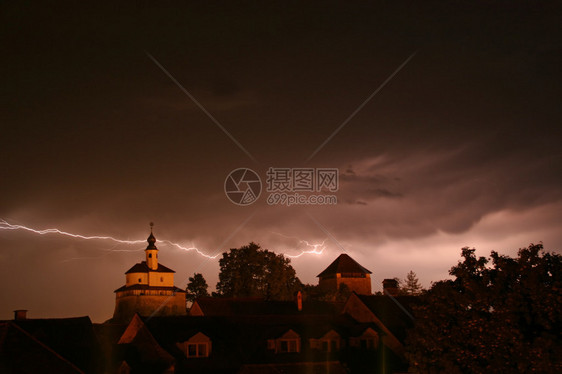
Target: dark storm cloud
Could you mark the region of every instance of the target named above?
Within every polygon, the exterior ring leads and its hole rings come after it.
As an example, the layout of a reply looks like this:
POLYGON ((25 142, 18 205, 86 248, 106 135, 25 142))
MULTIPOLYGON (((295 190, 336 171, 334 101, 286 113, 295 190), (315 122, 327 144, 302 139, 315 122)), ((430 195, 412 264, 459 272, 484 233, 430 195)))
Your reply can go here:
MULTIPOLYGON (((419 250, 432 254, 431 240, 445 234, 441 249, 451 237, 464 238, 476 229, 494 243, 502 241, 478 225, 490 222, 502 238, 512 238, 525 227, 520 218, 542 213, 534 221, 550 229, 560 222, 559 208, 562 165, 560 146, 562 41, 556 4, 432 2, 351 2, 209 3, 181 2, 98 5, 4 3, 2 9, 5 78, 0 89, 7 103, 2 120, 0 218, 38 228, 58 227, 87 235, 106 234, 125 239, 145 239, 150 221, 155 221, 157 236, 216 253, 254 240, 271 249, 296 254, 307 247, 303 240, 316 243, 326 240, 331 256, 338 250, 325 229, 347 249, 371 261, 371 252, 411 240, 419 243, 419 250), (246 208, 230 204, 223 192, 224 178, 236 167, 251 167, 263 178, 269 166, 298 167, 416 50, 416 55, 307 165, 313 167, 339 167, 338 206, 267 207, 265 192, 257 203, 246 208), (145 55, 150 52, 259 162, 254 163, 145 55), (500 226, 501 219, 514 224, 515 232, 500 226)), ((66 287, 74 303, 67 315, 95 313, 97 321, 111 314, 113 290, 122 284, 122 274, 143 252, 116 251, 128 246, 0 232, 0 263, 6 265, 0 284, 7 285, 22 273, 30 296, 11 286, 1 292, 10 311, 26 305, 58 316, 66 302, 58 287, 66 287), (68 285, 68 279, 85 277, 80 286, 68 285), (85 298, 82 286, 96 293, 85 298), (99 311, 89 312, 97 303, 105 303, 99 311), (51 304, 46 296, 57 293, 51 304), (40 293, 31 292, 41 282, 40 293)), ((181 279, 203 268, 207 277, 216 277, 217 265, 195 254, 164 246, 165 254, 181 279)), ((294 261, 309 282, 330 257, 304 257, 294 261)), ((533 227, 532 232, 557 237, 533 227)))

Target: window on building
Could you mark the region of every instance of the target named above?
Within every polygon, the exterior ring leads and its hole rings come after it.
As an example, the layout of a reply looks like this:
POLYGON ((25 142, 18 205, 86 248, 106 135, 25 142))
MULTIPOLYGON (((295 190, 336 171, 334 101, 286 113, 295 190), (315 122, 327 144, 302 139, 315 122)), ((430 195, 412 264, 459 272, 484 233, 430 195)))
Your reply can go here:
POLYGON ((317 339, 310 339, 310 344, 311 348, 320 350, 326 352, 334 352, 339 350, 342 342, 339 334, 335 330, 331 330, 323 336, 317 339))
POLYGON ((373 338, 363 338, 361 339, 360 340, 360 348, 366 350, 370 350, 374 349, 375 345, 375 342, 373 338))
POLYGON ((300 336, 291 329, 284 334, 276 339, 272 339, 268 340, 268 348, 275 350, 275 353, 295 353, 300 352, 300 336))
POLYGON ((367 328, 360 336, 354 337, 350 339, 350 345, 363 350, 375 350, 378 346, 379 336, 372 328, 367 328))
POLYGON ((197 333, 188 340, 182 343, 178 343, 178 347, 182 349, 185 353, 188 358, 198 358, 209 357, 211 350, 211 339, 202 333, 197 333))
POLYGON ((335 352, 339 350, 339 340, 321 340, 320 349, 325 352, 335 352))
POLYGON ((292 339, 288 340, 280 340, 279 343, 279 352, 284 353, 298 352, 298 343, 297 339, 292 339))
POLYGON ((141 283, 142 281, 142 279, 140 278, 138 278, 138 282, 141 283))
POLYGON ((160 277, 160 281, 163 282, 163 277, 160 277))
POLYGON ((208 357, 208 344, 206 343, 188 343, 187 348, 187 357, 191 358, 204 357, 208 357))
POLYGON ((208 357, 209 355, 208 343, 188 343, 187 346, 187 357, 190 358, 208 357))
POLYGON ((148 257, 151 258, 152 258, 152 254, 150 252, 148 257))

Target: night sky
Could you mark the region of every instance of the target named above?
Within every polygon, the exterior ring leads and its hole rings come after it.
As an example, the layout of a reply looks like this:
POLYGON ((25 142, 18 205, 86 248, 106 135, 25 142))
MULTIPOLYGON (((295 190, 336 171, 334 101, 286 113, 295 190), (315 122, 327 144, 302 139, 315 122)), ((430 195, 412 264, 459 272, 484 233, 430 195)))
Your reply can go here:
MULTIPOLYGON (((380 290, 383 278, 401 277, 413 269, 424 286, 447 277, 463 246, 476 247, 481 256, 493 250, 514 256, 520 248, 542 241, 547 250, 562 252, 562 58, 561 5, 543 1, 344 1, 216 1, 144 1, 75 7, 74 2, 4 1, 0 13, 2 49, 1 186, 0 219, 37 230, 53 228, 86 236, 110 236, 125 240, 146 240, 152 220, 162 263, 176 271, 176 286, 184 288, 190 275, 201 271, 213 290, 218 278, 218 261, 161 242, 166 239, 212 256, 253 241, 271 250, 293 256, 311 248, 303 243, 324 244, 322 255, 307 254, 291 260, 302 282, 316 284, 316 276, 343 251, 373 272, 373 290, 380 290), (255 203, 241 207, 230 202, 224 192, 225 177, 236 168, 251 168, 265 181, 268 168, 339 168, 338 205, 268 206, 265 189, 255 203), (347 123, 322 147, 316 151, 347 119, 347 123)), ((115 290, 125 283, 124 271, 143 259, 146 243, 122 244, 109 240, 88 240, 53 234, 40 235, 21 230, 0 230, 0 319, 10 319, 14 309, 29 309, 29 318, 89 315, 97 323, 112 317, 115 290)))

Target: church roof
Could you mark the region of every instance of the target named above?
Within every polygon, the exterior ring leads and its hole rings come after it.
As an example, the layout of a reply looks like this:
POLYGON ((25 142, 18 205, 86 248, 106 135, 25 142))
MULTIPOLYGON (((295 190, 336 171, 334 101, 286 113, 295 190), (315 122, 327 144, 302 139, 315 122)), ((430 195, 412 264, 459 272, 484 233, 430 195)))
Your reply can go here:
POLYGON ((166 273, 175 273, 175 271, 161 264, 158 264, 158 268, 155 270, 151 270, 146 263, 146 261, 142 261, 142 262, 136 264, 128 270, 125 274, 132 273, 147 273, 150 271, 166 273))
POLYGON ((331 263, 324 271, 320 273, 317 277, 322 277, 332 275, 339 273, 356 273, 371 274, 372 272, 362 266, 354 260, 347 254, 341 254, 338 258, 331 263))

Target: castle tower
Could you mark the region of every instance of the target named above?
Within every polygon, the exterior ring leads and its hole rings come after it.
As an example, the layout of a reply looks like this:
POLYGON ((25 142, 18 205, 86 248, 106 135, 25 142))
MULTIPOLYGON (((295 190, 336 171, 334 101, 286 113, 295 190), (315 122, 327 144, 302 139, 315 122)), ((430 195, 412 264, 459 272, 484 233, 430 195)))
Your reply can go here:
POLYGON ((345 284, 350 290, 360 294, 369 295, 372 293, 371 288, 371 280, 370 275, 372 272, 362 266, 346 254, 341 254, 338 258, 331 263, 325 270, 318 275, 319 279, 319 285, 323 290, 337 292, 341 284, 345 284))
POLYGON ((136 264, 126 272, 126 284, 115 291, 116 299, 113 321, 128 322, 137 313, 143 316, 153 316, 186 315, 185 291, 174 286, 174 275, 175 271, 163 265, 158 263, 158 249, 155 244, 156 240, 152 232, 152 223, 151 232, 147 239, 148 245, 145 251, 146 260, 136 264))

